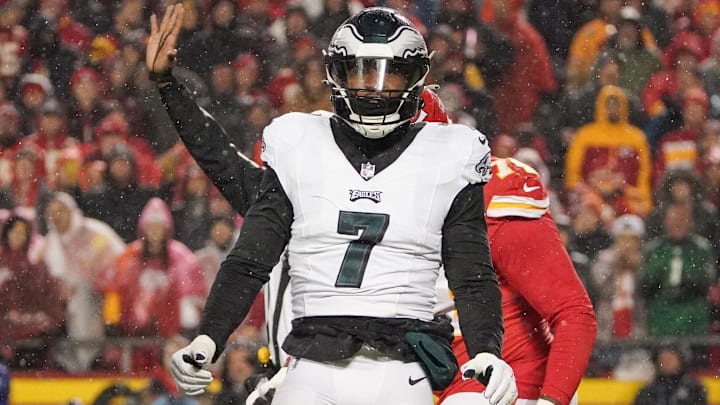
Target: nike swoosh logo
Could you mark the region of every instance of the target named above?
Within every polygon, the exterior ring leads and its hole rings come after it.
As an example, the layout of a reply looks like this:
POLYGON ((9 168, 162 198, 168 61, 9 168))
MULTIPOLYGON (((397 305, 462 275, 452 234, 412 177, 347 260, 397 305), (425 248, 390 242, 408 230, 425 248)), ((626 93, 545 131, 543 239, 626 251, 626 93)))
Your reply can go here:
POLYGON ((526 182, 523 185, 523 191, 527 193, 540 189, 540 186, 533 186, 529 187, 526 182))
POLYGON ((428 377, 424 376, 426 377, 417 378, 419 379, 414 379, 411 377, 408 378, 408 382, 411 386, 416 384, 428 377))

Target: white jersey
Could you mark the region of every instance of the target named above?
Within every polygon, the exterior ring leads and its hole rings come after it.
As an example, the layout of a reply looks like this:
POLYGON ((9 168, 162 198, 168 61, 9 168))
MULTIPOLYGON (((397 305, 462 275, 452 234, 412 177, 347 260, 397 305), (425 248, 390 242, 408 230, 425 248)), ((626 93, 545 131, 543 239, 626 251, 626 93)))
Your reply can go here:
POLYGON ((262 158, 276 173, 293 207, 294 216, 288 248, 294 317, 321 316, 361 316, 431 320, 436 299, 435 285, 441 262, 441 244, 443 223, 456 195, 469 184, 488 182, 490 174, 490 153, 485 137, 475 130, 459 125, 428 124, 418 132, 415 138, 396 160, 380 171, 369 162, 356 169, 335 143, 328 116, 292 113, 275 119, 264 132, 262 158))

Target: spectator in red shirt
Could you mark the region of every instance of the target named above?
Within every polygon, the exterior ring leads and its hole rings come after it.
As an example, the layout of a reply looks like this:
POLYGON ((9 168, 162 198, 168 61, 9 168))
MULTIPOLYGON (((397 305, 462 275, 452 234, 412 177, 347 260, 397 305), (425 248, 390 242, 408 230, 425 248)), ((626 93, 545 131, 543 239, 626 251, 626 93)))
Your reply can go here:
POLYGON ((706 93, 700 88, 693 88, 686 91, 682 96, 682 107, 681 111, 683 124, 681 128, 672 132, 663 135, 660 139, 655 154, 653 179, 656 186, 667 172, 674 169, 682 169, 694 171, 699 175, 702 169, 700 156, 702 152, 699 145, 706 122, 709 106, 709 99, 706 93))
POLYGON ((11 367, 48 368, 48 347, 53 336, 57 334, 64 322, 64 301, 60 295, 59 281, 51 276, 44 264, 31 262, 28 254, 32 237, 32 225, 28 220, 16 215, 11 217, 4 223, 0 237, 0 296, 0 320, 4 326, 0 330, 0 341, 9 342, 12 348, 13 342, 31 338, 39 338, 45 343, 39 348, 15 349, 15 356, 10 363, 11 367))
POLYGON ((31 135, 22 140, 23 147, 31 147, 37 152, 39 161, 43 166, 44 173, 55 173, 57 168, 57 161, 65 148, 72 147, 79 144, 74 138, 70 137, 67 131, 67 120, 66 111, 62 104, 56 99, 49 99, 41 106, 37 120, 37 131, 31 135))
POLYGON ((93 143, 86 148, 86 160, 88 163, 98 160, 107 160, 112 150, 119 146, 124 146, 132 151, 137 167, 137 180, 140 185, 149 186, 155 186, 159 185, 161 176, 160 170, 155 161, 154 153, 151 146, 143 139, 132 135, 126 118, 121 112, 115 111, 103 118, 95 128, 95 135, 93 143))
POLYGON ((555 91, 557 87, 550 60, 544 41, 538 32, 528 23, 520 17, 522 1, 516 0, 487 0, 483 6, 482 16, 484 21, 495 26, 510 39, 515 51, 515 60, 493 91, 495 99, 495 105, 500 132, 508 133, 513 130, 516 124, 532 121, 543 94, 555 91))

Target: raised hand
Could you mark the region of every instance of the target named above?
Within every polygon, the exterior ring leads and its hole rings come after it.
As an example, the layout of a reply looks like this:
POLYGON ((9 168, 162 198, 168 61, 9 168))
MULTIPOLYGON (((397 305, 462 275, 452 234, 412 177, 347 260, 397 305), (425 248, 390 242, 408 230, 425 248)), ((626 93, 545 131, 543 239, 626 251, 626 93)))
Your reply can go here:
POLYGON ((146 52, 146 65, 150 73, 161 75, 168 74, 173 66, 177 52, 176 48, 177 44, 178 35, 182 26, 183 16, 184 11, 181 3, 168 6, 158 27, 157 18, 154 13, 151 17, 151 33, 148 42, 146 52))

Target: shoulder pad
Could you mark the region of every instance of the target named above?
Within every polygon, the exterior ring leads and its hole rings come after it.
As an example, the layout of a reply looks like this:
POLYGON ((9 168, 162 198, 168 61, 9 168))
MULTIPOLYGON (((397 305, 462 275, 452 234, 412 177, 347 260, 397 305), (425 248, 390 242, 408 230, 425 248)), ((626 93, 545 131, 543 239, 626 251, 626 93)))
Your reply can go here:
POLYGON ((310 124, 317 121, 328 120, 328 116, 303 113, 287 113, 273 119, 263 132, 261 148, 261 160, 272 167, 276 162, 277 156, 280 150, 285 150, 292 149, 301 139, 305 132, 304 128, 310 124))
POLYGON ((487 216, 497 218, 513 216, 529 218, 540 218, 548 212, 549 206, 549 200, 546 190, 540 180, 540 176, 535 169, 528 165, 512 158, 492 158, 492 176, 484 191, 487 216))

